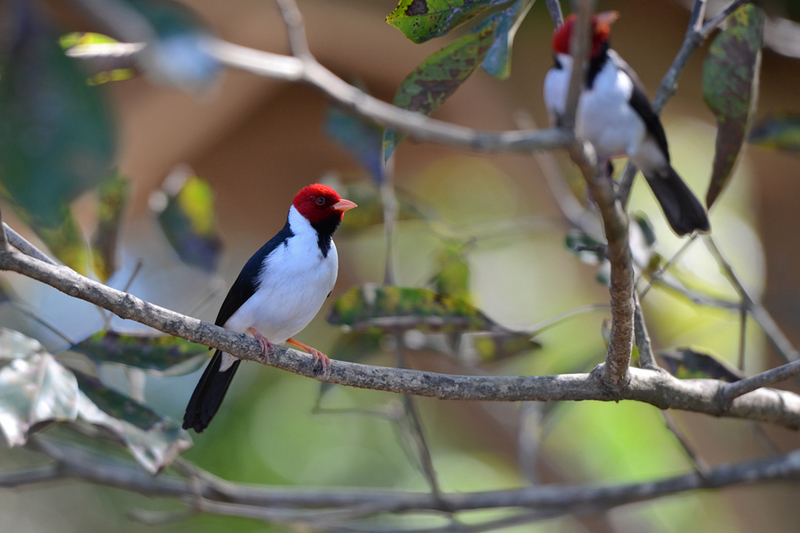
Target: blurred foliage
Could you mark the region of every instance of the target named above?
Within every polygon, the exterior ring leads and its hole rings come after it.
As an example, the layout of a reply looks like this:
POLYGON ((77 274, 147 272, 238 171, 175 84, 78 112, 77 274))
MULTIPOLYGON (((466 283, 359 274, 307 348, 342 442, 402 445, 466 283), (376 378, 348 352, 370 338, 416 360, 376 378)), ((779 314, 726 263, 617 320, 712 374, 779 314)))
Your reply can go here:
POLYGON ((150 200, 150 206, 157 215, 159 223, 167 239, 182 261, 212 274, 216 269, 222 247, 216 224, 216 214, 214 192, 206 181, 194 175, 188 167, 179 166, 167 178, 159 191, 152 193, 150 200))
POLYGON ((681 379, 691 379, 696 378, 715 379, 731 383, 742 379, 746 376, 739 370, 732 367, 714 354, 694 348, 683 348, 675 350, 662 352, 658 355, 665 363, 670 373, 681 379))
POLYGON ((107 363, 118 364, 145 370, 152 374, 164 377, 181 375, 193 372, 202 366, 208 358, 209 348, 179 338, 160 334, 123 334, 107 330, 103 330, 69 348, 71 351, 84 354, 96 364, 107 363))
POLYGON ((463 244, 457 241, 449 240, 444 242, 435 260, 438 270, 432 280, 433 289, 437 293, 452 296, 460 299, 471 305, 473 303, 470 290, 470 274, 468 262, 465 256, 471 243, 463 244))
POLYGON ((382 141, 384 129, 370 120, 331 104, 326 112, 324 127, 326 135, 349 153, 370 175, 379 184, 383 182, 385 170, 382 155, 382 141))
POLYGON ((92 269, 102 282, 106 282, 117 269, 117 248, 119 234, 125 207, 129 199, 130 181, 116 173, 102 182, 98 188, 97 216, 98 220, 97 230, 92 240, 92 269))
POLYGON ((798 153, 800 153, 800 114, 784 113, 776 113, 764 119, 757 124, 753 126, 749 133, 748 141, 753 144, 769 148, 773 148, 798 153))
MULTIPOLYGON (((372 226, 378 226, 383 224, 384 211, 378 188, 374 184, 362 181, 349 181, 342 183, 335 183, 335 188, 343 197, 352 200, 358 205, 358 209, 351 210, 343 220, 337 236, 344 235, 351 235, 372 226)), ((399 189, 394 192, 399 205, 398 214, 398 221, 416 220, 428 215, 427 211, 418 199, 411 197, 405 190, 399 189)))
MULTIPOLYGON (((115 45, 119 42, 112 38, 102 34, 89 32, 74 32, 63 35, 59 40, 60 45, 69 55, 69 51, 97 45, 115 45)), ((88 85, 99 85, 110 82, 122 81, 130 79, 137 74, 132 68, 113 68, 115 69, 105 70, 92 74, 87 80, 88 85)))
POLYGON ((763 39, 764 13, 760 8, 746 3, 729 16, 727 27, 713 41, 703 68, 703 89, 705 100, 717 119, 718 129, 714 168, 705 203, 710 207, 726 186, 739 156, 751 115, 756 105, 758 90, 761 50, 763 39))

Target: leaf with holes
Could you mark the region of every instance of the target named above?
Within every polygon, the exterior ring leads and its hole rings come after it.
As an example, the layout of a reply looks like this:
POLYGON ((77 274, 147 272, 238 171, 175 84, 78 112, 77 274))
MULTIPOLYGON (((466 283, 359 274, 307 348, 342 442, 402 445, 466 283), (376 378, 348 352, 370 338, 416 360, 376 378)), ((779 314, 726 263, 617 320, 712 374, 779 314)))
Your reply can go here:
MULTIPOLYGON (((480 65, 492 44, 499 17, 495 15, 485 20, 468 33, 425 59, 418 67, 401 82, 393 102, 395 106, 428 115, 440 107, 449 96, 453 94, 480 65)), ((384 157, 386 161, 404 137, 392 129, 386 129, 384 136, 384 157)))
POLYGON ((127 203, 130 189, 130 182, 118 174, 114 174, 100 184, 98 191, 99 196, 97 207, 97 213, 98 223, 97 230, 92 240, 92 269, 102 281, 106 282, 117 269, 117 246, 120 226, 124 209, 127 203))
POLYGON ((156 474, 165 468, 183 451, 191 447, 193 443, 187 432, 180 427, 179 423, 167 417, 163 417, 150 409, 126 396, 104 386, 95 378, 75 371, 75 377, 80 388, 78 403, 78 418, 102 428, 113 436, 129 450, 137 461, 151 474, 156 474))
POLYGON ((660 356, 665 363, 669 372, 676 377, 683 379, 702 378, 733 382, 740 380, 745 377, 742 372, 723 361, 716 355, 691 348, 681 348, 676 350, 660 352, 660 356))
POLYGON ((519 27, 533 4, 535 0, 517 0, 511 7, 498 14, 498 24, 495 31, 494 40, 482 63, 482 68, 489 74, 496 78, 504 80, 509 78, 511 71, 511 50, 514 38, 519 27))
POLYGON ((430 39, 444 35, 454 28, 466 22, 490 7, 505 4, 511 0, 400 0, 396 10, 386 17, 386 22, 401 31, 404 35, 417 44, 424 42, 430 39))
POLYGON ((184 263, 197 267, 208 273, 215 272, 222 246, 216 224, 214 192, 208 182, 198 177, 187 166, 180 166, 171 172, 160 189, 151 195, 150 206, 157 214, 159 223, 170 244, 184 263))
POLYGON ((190 373, 201 367, 207 360, 209 351, 207 347, 172 336, 141 334, 124 334, 103 330, 91 336, 70 348, 71 351, 84 354, 96 364, 109 363, 138 368, 159 376, 176 376, 190 373))
POLYGON ((742 148, 749 121, 756 104, 763 37, 764 15, 762 9, 746 3, 729 17, 727 28, 717 36, 711 46, 703 68, 702 82, 705 101, 717 119, 718 127, 713 170, 706 198, 709 209, 727 184, 742 148))
POLYGON ((368 119, 345 110, 335 105, 330 105, 326 113, 324 126, 326 135, 349 153, 372 177, 378 185, 384 180, 384 163, 382 157, 382 150, 383 128, 368 119))
POLYGON ((783 150, 800 153, 800 114, 779 113, 768 117, 756 125, 750 130, 748 140, 750 143, 769 148, 783 150))
POLYGON ((424 331, 496 331, 504 329, 487 317, 478 309, 462 299, 438 294, 424 288, 366 285, 354 287, 338 298, 329 312, 327 319, 330 324, 347 326, 353 330, 360 331, 374 328, 385 331, 399 332, 411 329, 420 329, 424 331))
POLYGON ((70 202, 99 183, 109 174, 116 144, 111 110, 99 88, 87 86, 85 73, 77 61, 64 55, 56 36, 29 3, 21 2, 13 12, 19 17, 12 25, 26 30, 16 32, 0 72, 0 191, 38 234, 44 228, 51 232, 58 231, 65 219, 64 212, 70 202))

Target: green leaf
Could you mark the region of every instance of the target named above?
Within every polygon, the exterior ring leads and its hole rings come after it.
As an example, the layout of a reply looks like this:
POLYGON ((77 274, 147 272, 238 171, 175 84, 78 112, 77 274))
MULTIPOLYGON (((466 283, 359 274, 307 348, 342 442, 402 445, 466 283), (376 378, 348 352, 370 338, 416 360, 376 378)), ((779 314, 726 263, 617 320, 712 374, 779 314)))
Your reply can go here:
POLYGON ((150 202, 151 207, 158 215, 158 220, 167 239, 182 261, 212 274, 216 268, 222 246, 216 225, 215 201, 213 191, 209 183, 194 175, 192 171, 186 167, 180 166, 169 175, 161 189, 151 195, 150 202))
POLYGON ((417 44, 424 42, 430 39, 444 35, 454 28, 473 18, 490 7, 506 3, 511 0, 400 0, 397 8, 391 14, 386 17, 386 22, 401 31, 404 35, 417 44))
POLYGON ((384 164, 382 156, 382 150, 383 128, 369 120, 332 104, 328 108, 326 113, 324 127, 326 135, 349 153, 372 177, 379 184, 384 180, 384 164))
POLYGON ((330 324, 348 326, 351 330, 362 331, 375 328, 379 330, 397 332, 413 329, 420 329, 424 331, 496 331, 504 329, 484 315, 481 311, 462 299, 438 294, 424 288, 366 285, 354 287, 338 298, 329 312, 327 319, 330 324))
POLYGON ((32 433, 42 428, 49 422, 75 420, 78 408, 78 390, 76 378, 49 354, 45 352, 38 351, 26 357, 15 359, 0 371, 0 428, 4 434, 9 446, 19 446, 24 444, 32 433))
POLYGON ((191 447, 193 443, 187 432, 175 421, 169 418, 160 416, 149 408, 124 395, 105 387, 96 378, 75 372, 75 377, 80 388, 79 409, 78 415, 80 419, 102 428, 127 447, 137 461, 151 474, 156 474, 165 468, 183 451, 191 447))
POLYGON ((207 360, 209 351, 207 347, 172 336, 143 334, 124 334, 103 330, 91 336, 70 348, 71 351, 81 353, 97 364, 108 363, 119 364, 141 369, 160 376, 173 376, 182 375, 195 371, 207 360))
POLYGON ((514 38, 519 27, 533 4, 535 0, 517 0, 511 7, 498 14, 498 22, 494 37, 494 41, 487 52, 481 67, 489 74, 498 79, 505 80, 511 75, 511 50, 514 38))
POLYGON ((768 117, 756 125, 750 130, 748 140, 749 142, 760 146, 800 153, 800 114, 783 113, 779 113, 768 117))
POLYGON ((114 175, 102 182, 99 188, 99 195, 97 207, 98 227, 92 242, 92 269, 102 282, 106 282, 117 269, 116 255, 119 230, 122 219, 123 212, 128 200, 130 188, 130 184, 128 180, 118 174, 114 175))
MULTIPOLYGON (((499 13, 483 21, 467 34, 429 56, 410 74, 401 82, 393 102, 396 106, 428 115, 442 105, 480 65, 492 44, 496 28, 500 19, 499 13)), ((384 136, 384 159, 387 160, 404 137, 392 129, 386 129, 384 136)))
POLYGON ((435 259, 438 270, 432 279, 434 292, 458 298, 472 305, 470 286, 470 269, 465 257, 465 244, 455 241, 447 241, 439 251, 435 259))
POLYGON ((749 121, 756 104, 763 36, 764 16, 762 9, 746 3, 729 17, 727 28, 717 36, 711 46, 703 68, 702 82, 705 101, 717 119, 718 127, 713 171, 706 199, 709 209, 727 184, 740 153, 749 121))
POLYGON ((682 379, 702 378, 733 382, 740 380, 745 377, 743 373, 727 364, 714 354, 691 348, 681 348, 676 350, 661 352, 660 356, 665 363, 669 372, 676 377, 682 379))
POLYGON ((57 232, 65 219, 65 209, 70 202, 99 183, 109 174, 115 150, 115 137, 111 111, 99 88, 87 86, 86 74, 74 59, 66 57, 58 43, 58 38, 34 12, 29 2, 16 3, 18 18, 13 26, 21 29, 12 43, 0 74, 0 185, 2 194, 37 232, 42 228, 57 232))

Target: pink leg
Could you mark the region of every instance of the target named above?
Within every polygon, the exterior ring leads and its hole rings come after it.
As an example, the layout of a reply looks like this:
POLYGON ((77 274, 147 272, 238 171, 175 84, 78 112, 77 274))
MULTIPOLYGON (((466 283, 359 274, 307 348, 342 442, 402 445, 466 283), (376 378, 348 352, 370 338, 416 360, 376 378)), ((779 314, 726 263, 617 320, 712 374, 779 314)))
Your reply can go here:
POLYGON ((318 361, 322 361, 323 372, 323 376, 327 376, 329 372, 331 364, 330 358, 328 356, 316 349, 298 341, 290 337, 286 342, 302 349, 306 351, 313 356, 315 365, 318 361))
POLYGON ((258 341, 263 352, 266 358, 266 361, 269 365, 269 352, 274 350, 274 344, 272 343, 258 331, 251 327, 247 329, 254 337, 258 341))

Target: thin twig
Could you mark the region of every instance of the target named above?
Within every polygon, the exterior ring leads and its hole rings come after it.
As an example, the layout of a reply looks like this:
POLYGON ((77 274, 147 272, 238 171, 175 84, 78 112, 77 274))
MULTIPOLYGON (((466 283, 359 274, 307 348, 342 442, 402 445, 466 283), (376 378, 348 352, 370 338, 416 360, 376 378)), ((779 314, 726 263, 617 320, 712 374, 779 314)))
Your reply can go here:
POLYGON ((649 335, 644 318, 642 308, 638 296, 634 290, 634 300, 635 310, 634 315, 635 337, 635 342, 639 352, 639 360, 641 368, 653 370, 658 370, 659 368, 654 356, 649 335))
POLYGON ((609 304, 588 304, 564 312, 544 321, 538 323, 524 330, 527 333, 533 337, 554 326, 566 320, 579 315, 595 311, 607 311, 609 308, 609 304))
POLYGON ((735 398, 754 390, 789 379, 796 376, 800 375, 800 359, 741 380, 736 382, 730 383, 725 385, 721 394, 725 401, 729 401, 735 398))
POLYGON ((311 57, 311 53, 307 41, 303 19, 295 0, 276 0, 288 32, 290 46, 293 56, 303 59, 311 57))
POLYGON ((654 281, 661 278, 668 269, 682 256, 697 239, 699 234, 695 233, 682 245, 680 249, 655 272, 650 275, 650 280, 645 288, 640 292, 639 298, 643 300, 651 288, 654 281))
POLYGON ((396 229, 399 210, 399 206, 394 185, 394 158, 392 157, 384 166, 384 176, 383 180, 379 186, 379 191, 381 202, 383 209, 383 218, 385 243, 386 251, 385 258, 384 285, 391 286, 397 283, 395 272, 396 229))
POLYGON ((747 329, 748 312, 747 307, 743 305, 740 311, 740 328, 739 345, 738 368, 739 370, 744 372, 745 368, 746 349, 747 329))
POLYGON ((52 265, 56 265, 57 263, 44 253, 11 228, 5 223, 3 223, 3 228, 10 244, 15 248, 25 254, 52 265))
POLYGON ((570 130, 574 130, 576 112, 580 95, 584 84, 585 74, 589 58, 588 56, 591 42, 591 18, 594 11, 595 0, 580 0, 578 3, 577 18, 571 34, 570 47, 570 54, 573 59, 573 63, 569 81, 564 114, 560 118, 561 126, 570 130))
POLYGON ((555 27, 559 27, 563 22, 563 16, 561 6, 559 0, 546 0, 546 4, 551 17, 553 21, 555 27))
POLYGON ((704 480, 708 479, 710 469, 708 464, 699 454, 690 443, 686 435, 680 427, 672 414, 667 411, 661 411, 662 415, 665 421, 666 427, 673 435, 679 443, 693 464, 696 471, 704 480))

